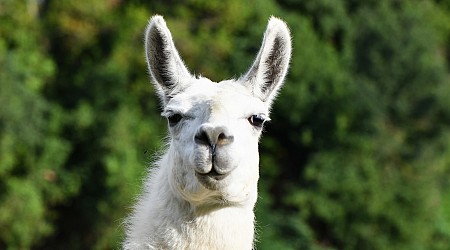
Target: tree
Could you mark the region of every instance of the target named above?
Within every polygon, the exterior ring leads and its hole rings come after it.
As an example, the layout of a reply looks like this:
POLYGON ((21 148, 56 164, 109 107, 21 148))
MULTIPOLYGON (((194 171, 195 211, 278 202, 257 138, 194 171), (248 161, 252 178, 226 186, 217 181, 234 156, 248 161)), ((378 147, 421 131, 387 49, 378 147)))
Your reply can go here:
POLYGON ((62 112, 59 107, 42 96, 43 90, 54 75, 55 67, 53 60, 46 53, 44 44, 47 40, 39 33, 43 30, 37 21, 38 15, 34 5, 15 1, 4 1, 1 5, 0 20, 2 24, 0 30, 0 103, 0 186, 0 248, 16 249, 25 249, 39 243, 44 237, 52 234, 54 229, 51 220, 55 215, 50 208, 67 200, 78 188, 78 175, 64 169, 63 165, 72 146, 66 141, 58 136, 62 112))
POLYGON ((441 184, 442 176, 448 176, 448 158, 442 152, 448 149, 448 143, 443 143, 441 138, 448 138, 448 109, 440 103, 439 91, 448 91, 448 77, 434 28, 425 21, 435 9, 430 2, 416 4, 391 1, 382 1, 362 3, 327 1, 301 3, 285 1, 289 9, 304 11, 312 16, 310 20, 292 19, 289 23, 303 23, 302 33, 293 34, 301 40, 293 58, 292 71, 281 100, 297 100, 278 104, 274 111, 276 122, 268 130, 276 131, 266 147, 266 153, 278 159, 266 160, 267 168, 275 168, 271 162, 282 162, 283 170, 271 171, 279 181, 269 185, 269 191, 278 194, 272 205, 274 210, 287 214, 279 237, 286 239, 293 248, 372 249, 445 249, 449 242, 448 221, 443 222, 442 205, 446 199, 441 184), (445 224, 446 229, 436 228, 445 224))

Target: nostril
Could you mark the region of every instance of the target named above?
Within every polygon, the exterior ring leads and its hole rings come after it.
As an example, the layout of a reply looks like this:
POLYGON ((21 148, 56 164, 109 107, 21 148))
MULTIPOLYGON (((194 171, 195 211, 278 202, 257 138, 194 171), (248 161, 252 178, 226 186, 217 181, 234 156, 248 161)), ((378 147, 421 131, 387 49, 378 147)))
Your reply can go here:
POLYGON ((219 142, 220 140, 224 140, 228 138, 227 137, 224 133, 220 133, 218 137, 219 142))
POLYGON ((222 145, 230 143, 233 141, 234 137, 230 135, 228 135, 224 132, 223 132, 219 134, 217 144, 222 145))
POLYGON ((207 134, 204 130, 200 129, 196 134, 194 138, 196 143, 200 144, 211 145, 210 140, 207 134))

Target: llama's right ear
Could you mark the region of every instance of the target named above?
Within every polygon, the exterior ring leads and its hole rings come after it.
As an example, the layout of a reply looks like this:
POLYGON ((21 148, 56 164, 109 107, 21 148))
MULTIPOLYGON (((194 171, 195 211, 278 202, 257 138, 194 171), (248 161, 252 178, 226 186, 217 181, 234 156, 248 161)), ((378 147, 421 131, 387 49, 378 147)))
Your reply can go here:
POLYGON ((153 81, 165 106, 171 95, 175 94, 189 84, 190 80, 192 77, 188 70, 181 59, 174 45, 171 34, 162 16, 156 15, 151 18, 146 30, 145 37, 145 48, 147 64, 153 81))

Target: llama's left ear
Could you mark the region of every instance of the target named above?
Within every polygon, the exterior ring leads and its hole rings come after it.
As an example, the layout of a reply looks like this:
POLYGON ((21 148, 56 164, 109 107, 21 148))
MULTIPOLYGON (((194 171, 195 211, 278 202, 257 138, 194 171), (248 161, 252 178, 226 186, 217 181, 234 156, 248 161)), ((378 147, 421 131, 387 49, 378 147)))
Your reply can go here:
POLYGON ((285 22, 272 16, 269 21, 266 29, 261 47, 253 64, 246 74, 242 77, 240 79, 246 87, 250 89, 254 96, 259 98, 270 106, 274 99, 283 82, 288 70, 291 54, 291 39, 289 30, 285 22))

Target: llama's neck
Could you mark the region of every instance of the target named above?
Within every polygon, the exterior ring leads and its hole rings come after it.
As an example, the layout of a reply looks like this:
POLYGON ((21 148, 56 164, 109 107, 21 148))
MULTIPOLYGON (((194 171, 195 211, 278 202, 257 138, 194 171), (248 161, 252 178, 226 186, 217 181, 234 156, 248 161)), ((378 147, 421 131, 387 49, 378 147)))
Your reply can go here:
MULTIPOLYGON (((140 249, 144 247, 151 249, 253 249, 254 219, 253 206, 204 207, 195 206, 180 197, 169 183, 171 171, 171 166, 161 166, 154 169, 148 181, 146 189, 151 191, 142 196, 135 210, 134 216, 130 220, 130 226, 125 247, 140 249)), ((164 161, 168 158, 164 156, 160 164, 169 163, 164 161)))

